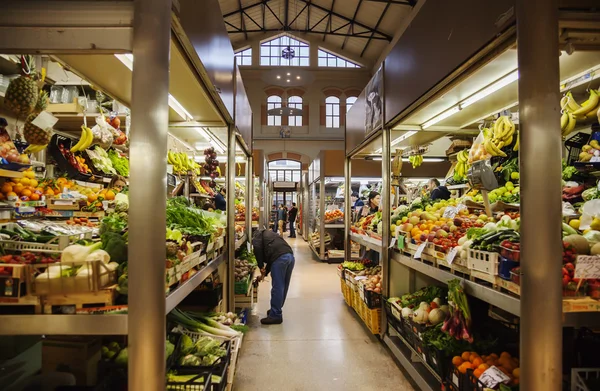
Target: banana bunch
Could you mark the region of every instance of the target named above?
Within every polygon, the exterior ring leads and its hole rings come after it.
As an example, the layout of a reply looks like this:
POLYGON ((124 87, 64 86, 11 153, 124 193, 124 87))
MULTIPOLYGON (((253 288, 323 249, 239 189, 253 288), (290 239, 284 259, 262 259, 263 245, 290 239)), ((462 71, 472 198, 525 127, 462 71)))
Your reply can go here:
POLYGON ((191 172, 199 176, 201 172, 201 167, 194 159, 189 157, 186 153, 182 152, 176 153, 170 150, 169 149, 167 159, 169 164, 173 165, 174 172, 177 174, 185 174, 191 172))
POLYGON ((561 100, 561 106, 562 110, 561 121, 561 131, 563 138, 565 137, 573 131, 578 120, 579 121, 598 118, 600 122, 600 92, 596 90, 590 89, 589 98, 584 102, 580 104, 574 99, 570 90, 561 100))
POLYGON ((92 144, 94 137, 92 130, 84 125, 81 126, 82 131, 80 139, 75 145, 71 147, 70 151, 72 152, 83 151, 90 147, 92 144))
POLYGON ((409 156, 409 161, 412 165, 413 169, 417 168, 417 167, 421 166, 421 165, 423 161, 423 156, 421 155, 413 155, 409 156))
POLYGON ((516 128, 513 122, 509 116, 500 116, 494 123, 491 129, 484 130, 484 139, 485 137, 484 145, 486 152, 493 156, 507 157, 506 153, 501 150, 504 147, 512 144, 516 128))
POLYGON ((468 162, 469 155, 467 149, 460 151, 457 155, 457 159, 458 161, 456 167, 455 165, 454 174, 455 180, 460 180, 466 177, 468 170, 469 163, 468 162))
POLYGON ((46 148, 48 144, 42 145, 37 145, 31 144, 25 149, 24 153, 27 154, 29 154, 39 152, 46 148))

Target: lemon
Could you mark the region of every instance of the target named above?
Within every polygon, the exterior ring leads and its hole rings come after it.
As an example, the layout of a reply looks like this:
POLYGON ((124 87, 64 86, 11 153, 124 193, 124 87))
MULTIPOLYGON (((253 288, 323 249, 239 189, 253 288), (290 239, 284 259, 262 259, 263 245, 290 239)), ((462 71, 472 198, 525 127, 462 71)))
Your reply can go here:
POLYGON ((520 176, 519 172, 512 172, 510 176, 512 180, 517 180, 521 177, 520 176))
POLYGON ((578 230, 580 225, 580 220, 578 219, 573 219, 569 221, 569 225, 573 228, 578 230))
POLYGON ((514 188, 514 184, 512 182, 508 181, 507 183, 506 181, 505 187, 507 188, 511 187, 509 188, 514 188))

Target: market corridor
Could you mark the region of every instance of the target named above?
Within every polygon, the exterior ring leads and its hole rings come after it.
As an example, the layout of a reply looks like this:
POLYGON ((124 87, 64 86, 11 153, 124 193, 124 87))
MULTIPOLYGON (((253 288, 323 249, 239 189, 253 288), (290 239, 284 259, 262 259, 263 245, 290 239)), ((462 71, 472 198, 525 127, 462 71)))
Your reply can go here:
POLYGON ((289 293, 283 312, 284 321, 282 325, 261 326, 259 322, 269 308, 270 288, 270 277, 260 285, 258 310, 249 323, 251 330, 245 335, 235 380, 235 391, 252 391, 357 390, 372 391, 386 389, 413 391, 412 387, 384 347, 363 325, 353 311, 343 301, 335 265, 317 262, 306 242, 300 237, 296 239, 287 239, 295 251, 296 262, 289 293))

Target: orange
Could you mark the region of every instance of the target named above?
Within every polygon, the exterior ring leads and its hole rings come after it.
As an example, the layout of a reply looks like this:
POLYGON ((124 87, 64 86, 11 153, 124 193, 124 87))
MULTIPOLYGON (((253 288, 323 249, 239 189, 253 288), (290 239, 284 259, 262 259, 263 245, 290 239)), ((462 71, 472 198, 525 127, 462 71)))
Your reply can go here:
POLYGON ((461 358, 465 361, 469 361, 470 355, 471 353, 467 351, 466 351, 462 353, 461 358))
POLYGON ((462 358, 460 356, 456 356, 452 358, 452 364, 457 367, 459 367, 463 362, 462 358))
POLYGON ((14 192, 9 192, 5 195, 8 197, 17 197, 17 194, 14 192))
POLYGON ((13 187, 8 183, 4 183, 0 189, 1 192, 5 194, 9 193, 13 191, 13 187))
POLYGON ((21 196, 28 197, 30 197, 32 195, 32 191, 28 189, 24 189, 21 193, 21 196))
POLYGON ((69 181, 66 178, 62 177, 61 177, 56 180, 57 185, 58 184, 63 185, 67 183, 69 181))
POLYGON ((20 182, 13 187, 13 191, 18 194, 19 194, 23 191, 24 187, 20 182))
POLYGON ((504 367, 503 366, 499 366, 498 369, 499 369, 507 375, 509 376, 511 375, 511 371, 510 371, 504 367))
POLYGON ((517 368, 513 370, 512 374, 517 380, 520 376, 520 370, 521 369, 517 368))
POLYGON ((98 208, 102 208, 102 206, 103 206, 101 202, 98 202, 94 205, 98 208))
POLYGON ((486 364, 483 364, 479 365, 478 369, 482 369, 484 371, 490 368, 490 366, 486 364))
POLYGON ((427 230, 427 225, 425 224, 421 224, 419 227, 420 230, 422 231, 427 230))
POLYGON ((31 201, 36 201, 40 200, 40 195, 36 193, 32 193, 29 198, 30 198, 31 201))
POLYGON ((511 358, 511 355, 507 352, 502 352, 500 356, 500 358, 505 357, 509 359, 511 358))
POLYGON ((87 198, 89 202, 93 202, 97 200, 98 196, 96 194, 92 193, 90 193, 87 198))
POLYGON ((39 184, 37 180, 35 179, 30 179, 30 181, 29 185, 34 188, 36 188, 38 185, 39 184))
POLYGON ((479 369, 474 370, 473 375, 477 378, 479 378, 484 371, 484 370, 477 368, 479 369))
POLYGON ((485 362, 485 366, 486 365, 490 367, 496 365, 494 360, 493 359, 489 359, 485 362))
POLYGON ((476 357, 472 362, 473 366, 476 367, 480 367, 478 366, 483 365, 483 361, 480 357, 476 357))
POLYGON ((54 191, 50 188, 49 188, 45 191, 45 195, 49 196, 53 196, 55 195, 54 191))
POLYGON ((489 357, 494 359, 498 359, 499 357, 497 354, 493 353, 489 355, 489 357))
POLYGON ((460 373, 465 374, 466 374, 468 369, 472 369, 471 366, 471 364, 467 362, 464 362, 464 363, 460 365, 458 369, 460 373))
POLYGON ((105 199, 108 200, 114 200, 116 195, 115 194, 112 190, 108 190, 105 194, 105 199))
POLYGON ((520 380, 518 379, 520 378, 517 378, 513 379, 511 383, 513 383, 511 384, 515 386, 519 385, 520 380))
POLYGON ((473 363, 475 359, 480 358, 478 354, 474 352, 470 354, 469 360, 472 364, 473 363))

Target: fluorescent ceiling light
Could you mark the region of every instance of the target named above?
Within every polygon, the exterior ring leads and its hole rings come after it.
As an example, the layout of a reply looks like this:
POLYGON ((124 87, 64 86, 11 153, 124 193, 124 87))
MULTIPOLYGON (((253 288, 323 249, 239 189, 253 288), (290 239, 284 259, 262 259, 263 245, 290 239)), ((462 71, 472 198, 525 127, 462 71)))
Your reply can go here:
POLYGON ((460 107, 461 106, 457 105, 446 111, 434 117, 428 121, 423 124, 422 125, 422 129, 426 129, 439 122, 459 112, 460 111, 460 107))
POLYGON ((518 70, 515 70, 504 77, 498 80, 487 87, 476 93, 463 101, 459 103, 460 107, 464 109, 466 107, 482 99, 491 94, 512 83, 517 80, 518 80, 519 76, 518 70))
POLYGON ((215 149, 218 153, 225 153, 225 149, 223 149, 220 144, 214 141, 216 140, 211 140, 211 144, 215 149))
MULTIPOLYGON (((418 133, 418 131, 409 131, 404 134, 400 136, 391 142, 390 147, 391 148, 398 144, 399 143, 418 133)), ((379 148, 379 149, 374 152, 376 153, 380 153, 382 152, 382 148, 379 148)))
MULTIPOLYGON (((169 93, 168 100, 168 104, 178 115, 184 119, 184 121, 189 121, 193 120, 193 116, 169 93)), ((133 71, 133 64, 134 58, 132 54, 115 54, 115 57, 125 65, 129 70, 133 71)))
POLYGON ((194 148, 190 145, 172 134, 169 131, 168 135, 178 142, 183 145, 191 151, 192 151, 196 148, 194 148))
POLYGON ((202 136, 203 136, 206 141, 210 141, 212 139, 205 129, 201 127, 196 127, 195 130, 202 136))

